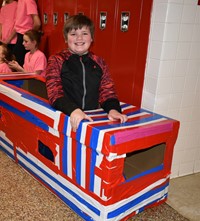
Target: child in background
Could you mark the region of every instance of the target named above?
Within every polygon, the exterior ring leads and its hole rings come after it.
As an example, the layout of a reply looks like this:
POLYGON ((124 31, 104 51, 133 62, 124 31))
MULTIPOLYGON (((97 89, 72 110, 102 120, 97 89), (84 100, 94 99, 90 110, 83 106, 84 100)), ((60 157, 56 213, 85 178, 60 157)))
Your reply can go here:
POLYGON ((39 30, 41 26, 41 22, 38 12, 36 0, 18 0, 17 12, 15 25, 14 30, 15 28, 15 35, 17 32, 17 41, 13 50, 13 52, 15 56, 18 63, 19 63, 22 67, 24 63, 24 59, 25 55, 27 52, 23 46, 23 36, 25 32, 32 29, 37 30, 39 30))
POLYGON ((56 109, 61 111, 70 116, 70 122, 73 130, 76 131, 82 119, 92 121, 92 118, 87 115, 84 111, 94 109, 101 107, 108 113, 108 117, 110 121, 118 120, 122 123, 127 121, 127 116, 121 113, 121 109, 115 90, 113 81, 111 78, 107 65, 103 59, 93 54, 89 49, 93 40, 94 32, 94 24, 87 16, 79 14, 71 17, 65 22, 64 29, 64 34, 65 40, 68 44, 68 48, 57 54, 49 58, 46 71, 46 83, 49 100, 51 105, 56 109))
POLYGON ((11 0, 5 0, 3 5, 1 9, 0 10, 0 41, 6 44, 12 53, 12 51, 17 41, 17 37, 14 28, 15 21, 16 17, 17 1, 11 0), (14 31, 14 35, 13 33, 14 31))
POLYGON ((19 72, 35 72, 35 73, 43 75, 44 74, 42 74, 45 69, 47 64, 47 60, 46 57, 43 52, 38 49, 40 41, 41 41, 41 32, 34 30, 30 30, 26 32, 25 33, 23 37, 23 44, 26 50, 28 51, 25 56, 24 63, 23 67, 19 65, 20 64, 16 61, 9 62, 9 67, 19 72))
POLYGON ((12 72, 12 71, 8 65, 7 63, 15 58, 14 57, 14 56, 11 55, 8 48, 7 48, 6 44, 2 43, 0 43, 0 73, 7 73, 12 72))

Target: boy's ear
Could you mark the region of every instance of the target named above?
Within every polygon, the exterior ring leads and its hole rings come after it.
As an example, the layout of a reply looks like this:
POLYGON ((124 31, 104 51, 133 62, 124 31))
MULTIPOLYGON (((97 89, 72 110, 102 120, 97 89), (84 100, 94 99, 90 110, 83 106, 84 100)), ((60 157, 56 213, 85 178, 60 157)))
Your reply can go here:
POLYGON ((63 34, 64 40, 64 42, 67 43, 67 39, 63 34))

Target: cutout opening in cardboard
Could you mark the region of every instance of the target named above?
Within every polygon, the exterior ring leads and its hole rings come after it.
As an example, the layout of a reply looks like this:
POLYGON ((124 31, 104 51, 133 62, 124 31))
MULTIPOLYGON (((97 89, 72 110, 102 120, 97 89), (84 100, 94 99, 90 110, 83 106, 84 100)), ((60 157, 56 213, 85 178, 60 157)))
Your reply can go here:
POLYGON ((21 88, 26 91, 32 94, 41 97, 39 98, 43 98, 47 100, 48 100, 47 89, 46 91, 46 86, 45 82, 42 81, 37 79, 31 78, 29 79, 12 80, 6 80, 4 81, 10 84, 15 85, 17 87, 21 88))
POLYGON ((54 157, 53 153, 50 148, 40 141, 38 141, 38 149, 39 153, 47 159, 53 162, 54 162, 54 157))
POLYGON ((47 93, 46 86, 45 82, 35 79, 24 79, 23 82, 22 89, 23 89, 31 93, 47 100, 48 98, 47 93))
POLYGON ((135 151, 128 153, 127 153, 124 164, 124 175, 126 180, 127 180, 145 172, 146 171, 151 170, 160 166, 163 164, 166 145, 165 143, 160 143, 162 144, 158 144, 145 149, 135 151))

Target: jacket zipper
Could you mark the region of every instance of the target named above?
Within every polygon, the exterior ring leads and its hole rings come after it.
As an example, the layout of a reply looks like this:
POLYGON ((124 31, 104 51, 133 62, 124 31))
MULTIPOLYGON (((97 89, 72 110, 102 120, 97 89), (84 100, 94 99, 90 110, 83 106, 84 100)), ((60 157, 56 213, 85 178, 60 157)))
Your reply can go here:
POLYGON ((85 75, 85 67, 83 61, 82 63, 82 59, 80 56, 80 61, 82 66, 83 74, 83 91, 82 104, 82 108, 84 111, 85 107, 85 102, 86 90, 85 75))

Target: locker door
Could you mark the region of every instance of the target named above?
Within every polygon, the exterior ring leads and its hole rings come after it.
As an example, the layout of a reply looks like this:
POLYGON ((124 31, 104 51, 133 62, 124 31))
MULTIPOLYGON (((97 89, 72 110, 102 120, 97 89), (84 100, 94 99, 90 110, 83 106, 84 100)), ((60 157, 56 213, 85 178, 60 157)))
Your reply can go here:
POLYGON ((96 1, 94 22, 95 24, 95 32, 94 41, 92 49, 92 51, 98 55, 104 58, 106 62, 109 66, 110 68, 111 62, 113 44, 113 40, 115 36, 114 34, 115 26, 115 8, 116 0, 108 0, 110 1, 104 0, 98 0, 96 1))
POLYGON ((51 0, 38 0, 37 5, 38 3, 38 8, 40 16, 42 27, 43 34, 42 39, 40 46, 40 49, 44 52, 48 59, 50 52, 50 45, 49 38, 50 40, 50 35, 53 29, 52 20, 53 9, 53 5, 51 0))
MULTIPOLYGON (((60 51, 66 47, 65 40, 64 42, 63 29, 64 21, 66 18, 66 16, 68 16, 73 13, 72 8, 72 6, 67 3, 71 3, 72 5, 72 1, 54 1, 53 4, 53 8, 52 21, 53 29, 51 34, 50 43, 50 48, 51 54, 54 54, 60 51)), ((74 7, 74 2, 73 5, 74 7)))
POLYGON ((93 0, 77 0, 75 11, 75 14, 82 13, 85 15, 86 15, 93 19, 94 13, 95 12, 94 7, 95 1, 93 0))
POLYGON ((111 68, 116 86, 119 96, 120 100, 129 103, 140 106, 141 102, 142 91, 146 58, 148 40, 150 20, 150 10, 151 12, 152 1, 138 0, 139 1, 125 0, 118 0, 115 8, 117 12, 116 14, 115 33, 113 39, 113 46, 111 60, 111 68))

